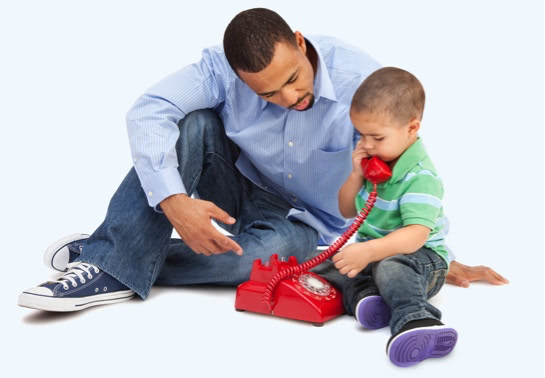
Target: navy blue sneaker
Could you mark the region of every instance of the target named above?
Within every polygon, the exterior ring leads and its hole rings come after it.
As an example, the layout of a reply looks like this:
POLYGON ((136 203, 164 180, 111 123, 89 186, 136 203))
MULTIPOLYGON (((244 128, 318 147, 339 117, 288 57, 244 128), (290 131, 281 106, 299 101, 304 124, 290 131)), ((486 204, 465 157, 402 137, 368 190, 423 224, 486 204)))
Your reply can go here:
POLYGON ((67 264, 72 263, 79 255, 83 249, 83 245, 90 235, 77 233, 63 237, 51 244, 44 253, 44 264, 48 267, 58 271, 64 272, 67 271, 67 264))
POLYGON ((56 280, 47 282, 33 288, 24 291, 18 298, 18 306, 47 311, 65 312, 81 310, 93 306, 116 303, 131 299, 136 293, 115 279, 95 266, 87 263, 80 262, 68 263, 68 271, 56 280))
POLYGON ((458 335, 455 329, 446 326, 436 319, 423 319, 409 322, 402 327, 399 332, 392 336, 388 342, 386 352, 393 363, 400 367, 409 367, 429 358, 438 358, 443 357, 450 353, 454 348, 457 341, 458 335))
POLYGON ((391 312, 389 307, 382 297, 378 295, 373 295, 362 298, 356 305, 355 316, 358 322, 364 327, 368 329, 377 329, 385 327, 389 324, 391 317, 391 312))

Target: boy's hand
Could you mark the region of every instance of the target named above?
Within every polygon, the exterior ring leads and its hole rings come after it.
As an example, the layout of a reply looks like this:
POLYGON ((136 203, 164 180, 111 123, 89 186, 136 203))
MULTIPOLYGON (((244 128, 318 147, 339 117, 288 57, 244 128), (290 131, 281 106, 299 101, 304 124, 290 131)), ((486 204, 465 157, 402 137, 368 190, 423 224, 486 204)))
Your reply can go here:
POLYGON ((353 167, 352 173, 358 176, 359 177, 363 177, 363 172, 361 166, 361 161, 363 158, 367 158, 371 156, 364 150, 362 140, 361 142, 361 138, 357 143, 352 155, 353 167))
POLYGON ((341 274, 345 274, 350 278, 354 278, 359 273, 366 268, 368 264, 372 262, 373 251, 369 242, 358 243, 350 244, 332 257, 335 266, 341 274))

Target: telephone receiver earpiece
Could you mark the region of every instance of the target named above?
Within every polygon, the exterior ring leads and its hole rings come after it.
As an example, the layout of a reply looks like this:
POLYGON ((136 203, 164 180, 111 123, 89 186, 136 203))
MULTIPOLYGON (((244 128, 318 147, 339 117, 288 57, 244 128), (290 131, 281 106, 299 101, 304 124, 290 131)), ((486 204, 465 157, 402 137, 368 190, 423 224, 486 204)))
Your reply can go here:
POLYGON ((369 158, 364 158, 361 160, 361 164, 364 176, 365 179, 374 183, 379 183, 383 182, 387 180, 391 177, 392 173, 390 168, 384 161, 374 155, 373 157, 369 158))

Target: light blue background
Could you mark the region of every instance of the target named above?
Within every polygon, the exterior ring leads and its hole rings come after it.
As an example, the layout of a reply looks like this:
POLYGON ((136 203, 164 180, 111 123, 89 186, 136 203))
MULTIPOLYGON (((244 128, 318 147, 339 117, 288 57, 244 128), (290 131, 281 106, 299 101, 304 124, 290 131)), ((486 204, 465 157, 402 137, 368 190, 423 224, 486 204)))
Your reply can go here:
POLYGON ((544 114, 543 3, 539 1, 336 1, 332 2, 274 1, 189 2, 175 1, 13 1, 0 4, 0 154, 2 165, 0 193, 4 205, 0 217, 3 262, 1 376, 11 376, 17 371, 44 377, 73 374, 89 362, 83 377, 96 374, 224 376, 380 376, 512 377, 524 370, 524 377, 543 377, 543 180, 544 114), (491 265, 513 282, 502 288, 477 283, 467 290, 447 286, 433 302, 443 310, 445 321, 459 330, 461 340, 450 357, 403 371, 390 364, 383 352, 389 331, 364 332, 347 316, 318 329, 299 323, 233 312, 234 289, 195 288, 155 289, 149 300, 54 317, 15 306, 18 293, 53 276, 41 263, 42 252, 52 240, 71 232, 92 232, 103 219, 109 199, 131 165, 123 116, 143 90, 175 70, 198 59, 202 48, 221 43, 224 27, 238 11, 259 5, 274 9, 302 34, 330 34, 363 48, 383 64, 401 67, 414 73, 425 86, 428 98, 421 135, 446 185, 445 209, 452 223, 449 243, 463 263, 491 265))

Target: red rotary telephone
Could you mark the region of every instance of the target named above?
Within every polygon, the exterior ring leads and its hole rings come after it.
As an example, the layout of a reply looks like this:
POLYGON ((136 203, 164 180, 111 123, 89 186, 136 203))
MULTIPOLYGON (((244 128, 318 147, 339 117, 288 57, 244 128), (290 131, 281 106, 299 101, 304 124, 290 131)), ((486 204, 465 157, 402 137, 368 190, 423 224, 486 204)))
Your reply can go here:
POLYGON ((298 265, 295 257, 291 255, 287 261, 279 260, 277 254, 272 255, 268 263, 262 263, 261 259, 254 260, 250 280, 239 285, 236 294, 235 307, 237 311, 249 311, 310 322, 317 326, 344 313, 341 293, 336 290, 328 281, 308 270, 320 264, 338 251, 359 228, 374 205, 377 195, 376 191, 377 183, 385 181, 391 177, 391 171, 387 164, 375 156, 369 159, 362 159, 361 163, 365 179, 373 183, 373 190, 369 196, 365 207, 356 218, 351 226, 326 250, 319 255, 303 263, 298 265))

